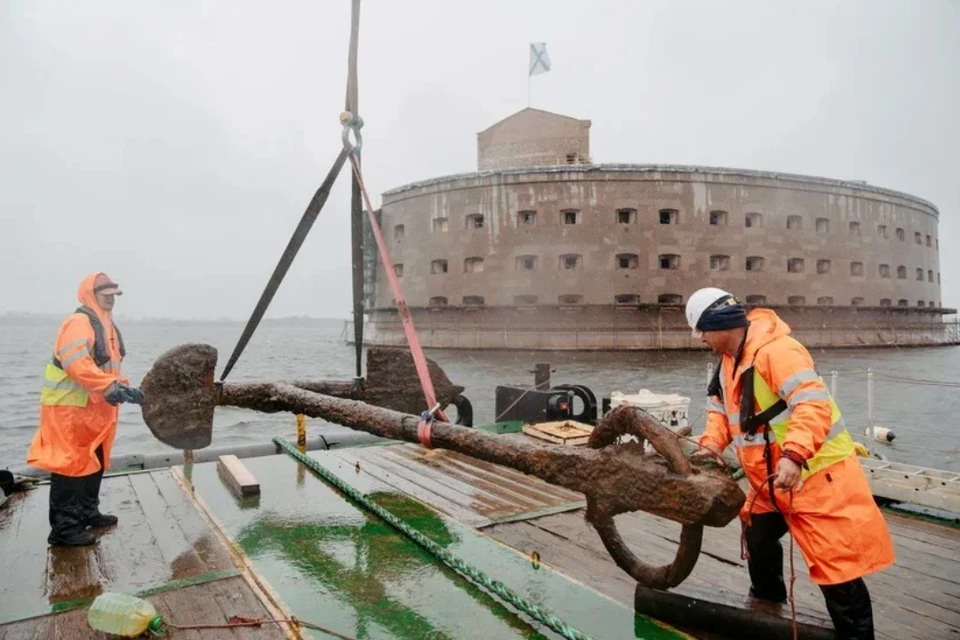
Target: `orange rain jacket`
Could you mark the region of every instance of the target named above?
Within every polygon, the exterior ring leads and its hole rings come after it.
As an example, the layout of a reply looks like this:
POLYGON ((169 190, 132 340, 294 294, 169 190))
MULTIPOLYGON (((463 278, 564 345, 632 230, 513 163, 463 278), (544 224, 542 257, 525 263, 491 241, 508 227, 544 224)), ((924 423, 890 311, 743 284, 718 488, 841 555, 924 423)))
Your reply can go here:
MULTIPOLYGON (((770 309, 756 309, 747 314, 750 322, 739 368, 733 372, 734 358, 725 354, 722 359, 721 379, 724 397, 711 396, 706 429, 699 442, 703 446, 713 445, 721 451, 733 442, 751 489, 740 517, 748 524, 753 497, 752 514, 775 511, 769 495, 767 462, 764 457, 765 446, 754 446, 763 440, 763 427, 751 442, 739 429, 742 373, 751 365, 769 388, 789 405, 791 411, 782 448, 799 453, 808 460, 817 453, 831 429, 832 411, 826 388, 815 370, 810 353, 790 335, 790 327, 770 309)), ((856 453, 851 454, 806 477, 800 490, 794 492, 792 508, 788 492, 776 490, 774 498, 803 554, 813 581, 822 585, 841 584, 892 565, 895 560, 893 543, 886 523, 874 500, 856 453)), ((772 470, 776 470, 782 451, 780 445, 771 438, 772 470)))
POLYGON ((99 307, 94 292, 96 273, 85 277, 78 288, 79 303, 93 311, 102 323, 109 361, 98 367, 94 360, 95 333, 89 318, 81 313, 71 314, 59 328, 53 355, 63 367, 48 363, 41 403, 40 424, 27 453, 27 464, 65 476, 79 477, 96 473, 101 467, 96 455, 97 446, 103 445, 104 470, 109 468, 110 455, 116 433, 119 408, 106 402, 103 393, 114 381, 129 382, 120 373, 121 356, 119 339, 110 314, 99 307))

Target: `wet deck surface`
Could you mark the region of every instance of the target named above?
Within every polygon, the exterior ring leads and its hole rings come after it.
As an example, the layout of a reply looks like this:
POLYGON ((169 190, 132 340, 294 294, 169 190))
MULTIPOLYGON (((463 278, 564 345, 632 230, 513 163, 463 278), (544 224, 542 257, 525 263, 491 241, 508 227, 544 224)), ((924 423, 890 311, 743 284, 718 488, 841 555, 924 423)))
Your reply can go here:
MULTIPOLYGON (((269 584, 293 614, 351 637, 402 640, 486 639, 559 640, 559 636, 453 571, 424 549, 287 455, 242 460, 261 485, 259 501, 233 499, 212 466, 196 465, 191 480, 204 505, 247 556, 258 575, 269 584)), ((635 618, 632 605, 623 605, 550 570, 450 517, 446 517, 376 477, 382 472, 356 453, 399 448, 392 446, 312 452, 308 455, 333 474, 449 552, 595 638, 643 638, 647 640, 680 640, 681 635, 645 618, 635 618)), ((453 487, 454 477, 437 476, 453 487)), ((490 504, 477 500, 478 508, 486 509, 490 504)), ((443 492, 448 508, 452 493, 443 492)))
MULTIPOLYGON (((15 494, 0 512, 0 558, 3 578, 0 582, 0 622, 33 618, 0 626, 0 638, 57 638, 57 628, 69 629, 73 619, 77 627, 69 633, 63 631, 62 638, 100 638, 85 624, 85 601, 107 591, 134 593, 163 588, 167 591, 150 596, 161 606, 168 604, 177 610, 174 621, 195 617, 218 623, 224 619, 220 609, 224 587, 243 598, 250 611, 242 608, 233 614, 263 616, 266 610, 237 572, 226 547, 196 509, 168 470, 104 478, 101 493, 101 510, 119 516, 118 526, 98 531, 98 544, 89 547, 52 548, 47 545, 49 485, 42 485, 27 493, 15 494), (63 607, 78 609, 53 616, 41 617, 63 607), (194 595, 184 600, 178 589, 194 595)), ((275 628, 260 630, 258 638, 286 637, 275 628)), ((220 636, 209 634, 203 637, 247 637, 223 631, 220 636)))
POLYGON ((359 464, 363 471, 380 481, 428 504, 470 526, 479 527, 501 522, 526 519, 540 515, 578 509, 586 505, 582 494, 542 482, 530 483, 530 477, 518 471, 447 450, 428 450, 414 444, 392 445, 335 450, 330 453, 351 464, 359 464))
MULTIPOLYGON (((180 625, 219 623, 234 615, 265 617, 269 616, 262 604, 253 594, 242 577, 236 576, 221 580, 146 597, 165 619, 180 625)), ((81 608, 67 612, 0 626, 0 640, 109 640, 117 637, 89 629, 86 618, 87 609, 81 608)), ((272 624, 257 628, 182 630, 169 630, 168 635, 179 640, 279 640, 287 637, 272 624)))
MULTIPOLYGON (((632 608, 636 583, 613 562, 595 531, 586 525, 582 508, 538 516, 537 507, 514 505, 514 512, 525 519, 484 525, 483 520, 490 518, 485 502, 455 499, 451 505, 452 488, 466 496, 488 491, 508 501, 518 494, 517 486, 523 484, 522 496, 543 492, 558 496, 558 503, 573 505, 580 495, 508 469, 444 451, 426 451, 414 444, 334 452, 346 461, 358 459, 371 474, 379 474, 402 456, 404 469, 386 480, 441 512, 477 527, 495 539, 526 554, 537 552, 543 562, 632 608), (485 478, 505 478, 498 490, 483 485, 471 491, 471 475, 482 469, 485 478), (427 474, 429 483, 412 475, 414 469, 427 474), (456 466, 441 462, 455 458, 456 466)), ((871 593, 878 639, 898 640, 917 637, 960 640, 960 529, 886 512, 898 557, 894 567, 865 578, 871 593)), ((745 561, 740 559, 740 526, 737 520, 723 529, 705 528, 702 554, 691 576, 673 591, 694 597, 708 597, 744 607, 749 583, 745 561)), ((618 515, 617 524, 622 537, 640 558, 653 565, 672 562, 679 541, 680 525, 645 513, 618 515)), ((811 620, 829 620, 819 588, 810 579, 799 549, 795 549, 797 614, 811 620)), ((783 538, 786 572, 788 541, 783 538)), ((788 605, 781 610, 786 617, 790 614, 788 605)))

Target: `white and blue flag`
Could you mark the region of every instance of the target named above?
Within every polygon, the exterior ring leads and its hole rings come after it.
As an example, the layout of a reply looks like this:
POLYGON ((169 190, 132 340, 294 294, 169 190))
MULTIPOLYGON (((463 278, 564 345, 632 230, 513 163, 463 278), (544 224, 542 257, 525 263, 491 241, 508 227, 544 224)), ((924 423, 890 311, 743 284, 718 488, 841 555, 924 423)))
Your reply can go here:
POLYGON ((549 57, 547 52, 545 43, 531 43, 530 48, 529 76, 538 75, 550 71, 551 65, 549 57))

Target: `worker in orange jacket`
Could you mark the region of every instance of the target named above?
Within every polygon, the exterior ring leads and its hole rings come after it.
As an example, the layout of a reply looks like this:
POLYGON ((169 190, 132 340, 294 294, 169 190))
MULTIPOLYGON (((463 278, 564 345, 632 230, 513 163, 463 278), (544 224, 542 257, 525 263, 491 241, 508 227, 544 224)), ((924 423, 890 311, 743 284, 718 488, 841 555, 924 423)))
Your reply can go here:
POLYGON ((123 402, 141 403, 144 397, 140 390, 129 386, 120 369, 125 350, 122 337, 111 319, 116 297, 123 292, 105 273, 95 273, 84 278, 79 287, 78 298, 81 306, 63 322, 57 336, 52 359, 46 366, 41 396, 40 424, 27 453, 27 463, 50 472, 49 519, 51 530, 47 543, 56 546, 82 546, 96 543, 96 537, 87 528, 101 528, 117 524, 117 517, 99 512, 99 491, 104 470, 108 467, 118 421, 118 405, 123 402))
POLYGON ((689 327, 722 359, 709 388, 708 420, 699 444, 704 448, 695 455, 713 456, 733 444, 751 489, 741 514, 745 529, 752 597, 783 603, 788 598, 783 578, 783 554, 780 540, 789 530, 808 565, 811 579, 820 587, 839 639, 874 640, 871 598, 862 576, 893 565, 896 556, 888 527, 874 500, 840 411, 817 373, 809 352, 790 335, 790 327, 770 309, 755 309, 749 312, 731 293, 712 287, 696 291, 685 306, 689 327))

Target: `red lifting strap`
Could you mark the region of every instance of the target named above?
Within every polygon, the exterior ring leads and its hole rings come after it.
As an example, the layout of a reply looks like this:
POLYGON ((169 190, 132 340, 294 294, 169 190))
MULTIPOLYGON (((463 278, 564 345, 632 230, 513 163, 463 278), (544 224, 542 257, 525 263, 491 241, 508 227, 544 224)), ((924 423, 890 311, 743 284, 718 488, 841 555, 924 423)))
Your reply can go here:
MULTIPOLYGON (((395 272, 380 229, 374 214, 374 210, 366 189, 356 154, 350 154, 350 160, 361 190, 373 233, 376 241, 381 259, 403 323, 403 327, 423 391, 427 408, 432 408, 437 404, 434 386, 430 377, 425 357, 408 308, 395 272)), ((426 447, 430 446, 430 421, 422 419, 418 427, 418 435, 421 442, 426 447)), ((441 408, 433 413, 439 420, 448 421, 441 408)))

